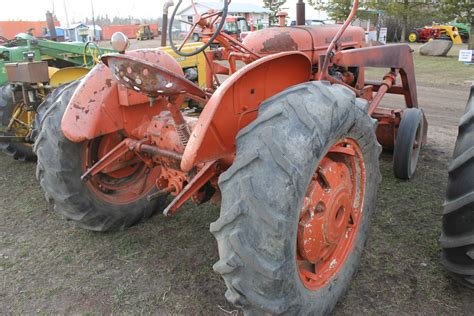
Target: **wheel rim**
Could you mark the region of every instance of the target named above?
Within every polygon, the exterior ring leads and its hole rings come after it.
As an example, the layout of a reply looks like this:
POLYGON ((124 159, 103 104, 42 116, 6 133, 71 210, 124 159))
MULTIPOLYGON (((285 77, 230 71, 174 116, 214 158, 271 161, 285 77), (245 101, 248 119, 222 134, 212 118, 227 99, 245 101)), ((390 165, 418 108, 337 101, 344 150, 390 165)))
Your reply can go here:
POLYGON ((297 252, 296 257, 299 276, 305 287, 314 291, 324 287, 338 272, 346 260, 354 245, 361 218, 365 191, 365 167, 362 152, 359 145, 354 139, 346 138, 332 146, 325 157, 321 160, 312 178, 304 199, 303 205, 300 212, 297 235, 297 252))
POLYGON ((415 42, 416 40, 416 34, 413 34, 413 33, 409 35, 409 41, 411 42, 415 42))
MULTIPOLYGON (((109 166, 101 172, 90 179, 86 184, 89 189, 100 199, 112 204, 127 204, 133 202, 142 198, 150 192, 153 188, 160 172, 160 167, 153 167, 152 169, 130 152, 124 156, 121 160, 109 166)), ((114 148, 123 138, 120 134, 114 133, 99 137, 85 143, 82 150, 82 169, 83 173, 92 166, 114 148)))

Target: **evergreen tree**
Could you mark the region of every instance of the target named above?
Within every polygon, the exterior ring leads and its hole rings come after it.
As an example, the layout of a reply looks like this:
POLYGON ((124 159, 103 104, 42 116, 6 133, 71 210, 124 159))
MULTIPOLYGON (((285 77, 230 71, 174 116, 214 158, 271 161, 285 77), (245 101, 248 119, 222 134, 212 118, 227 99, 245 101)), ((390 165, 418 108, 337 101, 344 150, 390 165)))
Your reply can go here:
POLYGON ((286 3, 286 0, 263 0, 264 4, 264 7, 270 10, 271 11, 269 19, 269 25, 276 24, 278 21, 277 13, 283 9, 285 9, 281 7, 286 3))
POLYGON ((378 1, 372 1, 367 3, 367 6, 373 8, 384 11, 386 15, 399 18, 402 27, 401 32, 401 37, 402 41, 406 40, 408 33, 408 28, 410 21, 416 19, 421 16, 427 17, 427 15, 436 16, 435 8, 438 1, 434 0, 423 0, 419 1, 413 0, 380 0, 378 1))
POLYGON ((353 2, 352 0, 331 0, 327 1, 315 0, 308 0, 308 3, 316 9, 318 10, 327 11, 330 18, 338 23, 345 21, 347 17, 350 13, 352 8, 353 2))

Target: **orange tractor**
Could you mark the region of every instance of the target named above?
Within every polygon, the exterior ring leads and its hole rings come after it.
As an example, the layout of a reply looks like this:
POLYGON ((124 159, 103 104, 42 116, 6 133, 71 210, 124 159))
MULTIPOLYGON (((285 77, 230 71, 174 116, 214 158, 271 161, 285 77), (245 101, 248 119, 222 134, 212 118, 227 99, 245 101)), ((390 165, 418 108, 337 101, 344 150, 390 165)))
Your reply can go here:
MULTIPOLYGON (((221 203, 220 217, 209 226, 217 241, 220 259, 213 267, 222 276, 228 288, 226 298, 249 314, 327 314, 347 289, 357 268, 368 233, 369 220, 375 209, 377 188, 381 179, 378 160, 382 147, 394 151, 394 171, 396 176, 407 179, 413 176, 421 146, 426 142, 427 122, 418 105, 411 47, 404 44, 364 47, 364 29, 348 26, 358 8, 358 0, 344 25, 277 27, 251 33, 241 42, 221 31, 225 20, 229 1, 225 0, 221 11, 196 14, 193 27, 180 45, 171 44, 176 53, 185 56, 204 53, 207 61, 207 88, 201 88, 186 78, 174 58, 160 50, 127 50, 126 38, 116 36, 114 47, 123 53, 104 55, 101 62, 81 81, 57 90, 44 105, 40 132, 35 147, 38 158, 37 175, 48 200, 60 214, 89 230, 123 229, 148 217, 158 210, 171 217, 189 199, 198 204, 211 200, 221 203), (209 41, 191 53, 181 51, 196 26, 211 34, 209 41), (378 106, 386 93, 404 96, 407 109, 389 109, 378 106), (387 73, 380 82, 367 82, 364 75, 365 67, 387 67, 387 73), (216 40, 222 45, 217 51, 206 49, 216 40), (185 100, 193 100, 194 108, 181 108, 185 100), (237 61, 247 65, 238 70, 237 61)), ((171 26, 181 1, 171 16, 171 26)))

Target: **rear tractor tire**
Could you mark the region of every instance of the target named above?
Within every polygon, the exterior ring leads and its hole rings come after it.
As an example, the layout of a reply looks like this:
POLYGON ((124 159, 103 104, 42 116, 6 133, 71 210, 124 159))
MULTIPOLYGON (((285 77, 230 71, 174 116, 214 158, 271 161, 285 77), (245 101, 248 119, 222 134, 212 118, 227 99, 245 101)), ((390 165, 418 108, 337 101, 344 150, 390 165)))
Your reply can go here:
MULTIPOLYGON (((0 88, 0 128, 7 128, 14 113, 16 108, 16 105, 13 100, 11 93, 11 86, 7 84, 1 87, 0 88)), ((34 161, 36 157, 33 152, 31 144, 24 143, 6 142, 0 142, 0 149, 7 154, 11 156, 16 160, 25 161, 34 161)), ((11 132, 0 132, 0 135, 10 136, 14 136, 15 134, 11 132)))
POLYGON ((474 289, 474 87, 472 87, 470 98, 466 107, 465 113, 460 120, 458 136, 455 147, 452 161, 449 167, 449 176, 443 215, 442 234, 440 240, 441 245, 443 249, 442 256, 442 262, 446 269, 452 273, 456 280, 468 287, 474 289))
POLYGON ((66 138, 61 129, 61 121, 65 110, 79 82, 79 80, 53 92, 42 105, 39 110, 41 114, 40 128, 34 148, 38 158, 37 170, 36 174, 46 198, 56 212, 73 221, 83 228, 96 231, 104 231, 112 229, 124 229, 150 216, 157 210, 162 208, 166 197, 155 198, 150 201, 147 198, 156 191, 154 183, 159 172, 157 168, 150 170, 139 161, 128 161, 106 173, 100 173, 86 182, 81 182, 81 175, 121 140, 119 134, 109 134, 81 143, 75 143, 66 138))
POLYGON ((237 137, 237 151, 234 163, 219 179, 222 198, 220 218, 209 226, 217 241, 220 259, 214 266, 214 270, 222 275, 228 288, 226 298, 232 303, 242 308, 245 314, 325 315, 329 313, 345 293, 358 266, 363 248, 368 236, 369 220, 375 209, 377 189, 381 178, 378 159, 381 149, 376 139, 373 120, 367 115, 367 102, 359 99, 347 88, 325 82, 309 82, 292 87, 263 102, 256 120, 240 131, 237 137))

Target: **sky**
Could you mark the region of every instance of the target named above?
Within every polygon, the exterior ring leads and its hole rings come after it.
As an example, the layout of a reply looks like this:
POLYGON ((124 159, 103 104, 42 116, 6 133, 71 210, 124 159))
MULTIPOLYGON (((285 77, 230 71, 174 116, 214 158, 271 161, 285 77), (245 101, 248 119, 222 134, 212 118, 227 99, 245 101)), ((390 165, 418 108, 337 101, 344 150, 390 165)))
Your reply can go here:
MULTIPOLYGON (((66 26, 66 6, 67 12, 70 24, 74 21, 79 22, 92 15, 92 11, 91 0, 22 0, 16 1, 8 0, 0 11, 0 20, 45 20, 45 14, 47 10, 54 11, 60 22, 66 26)), ((146 0, 93 0, 94 11, 95 15, 103 15, 107 14, 111 17, 116 16, 126 17, 130 15, 136 18, 156 18, 162 15, 162 9, 164 0, 156 0, 152 1, 146 0)), ((285 6, 289 8, 290 18, 295 19, 295 7, 297 0, 288 0, 285 6)), ((251 3, 259 5, 263 5, 263 0, 232 0, 236 2, 251 3)), ((186 7, 190 0, 183 0, 182 7, 186 7)), ((307 16, 308 18, 312 11, 307 5, 307 16)), ((174 0, 176 4, 178 0, 174 0)))

